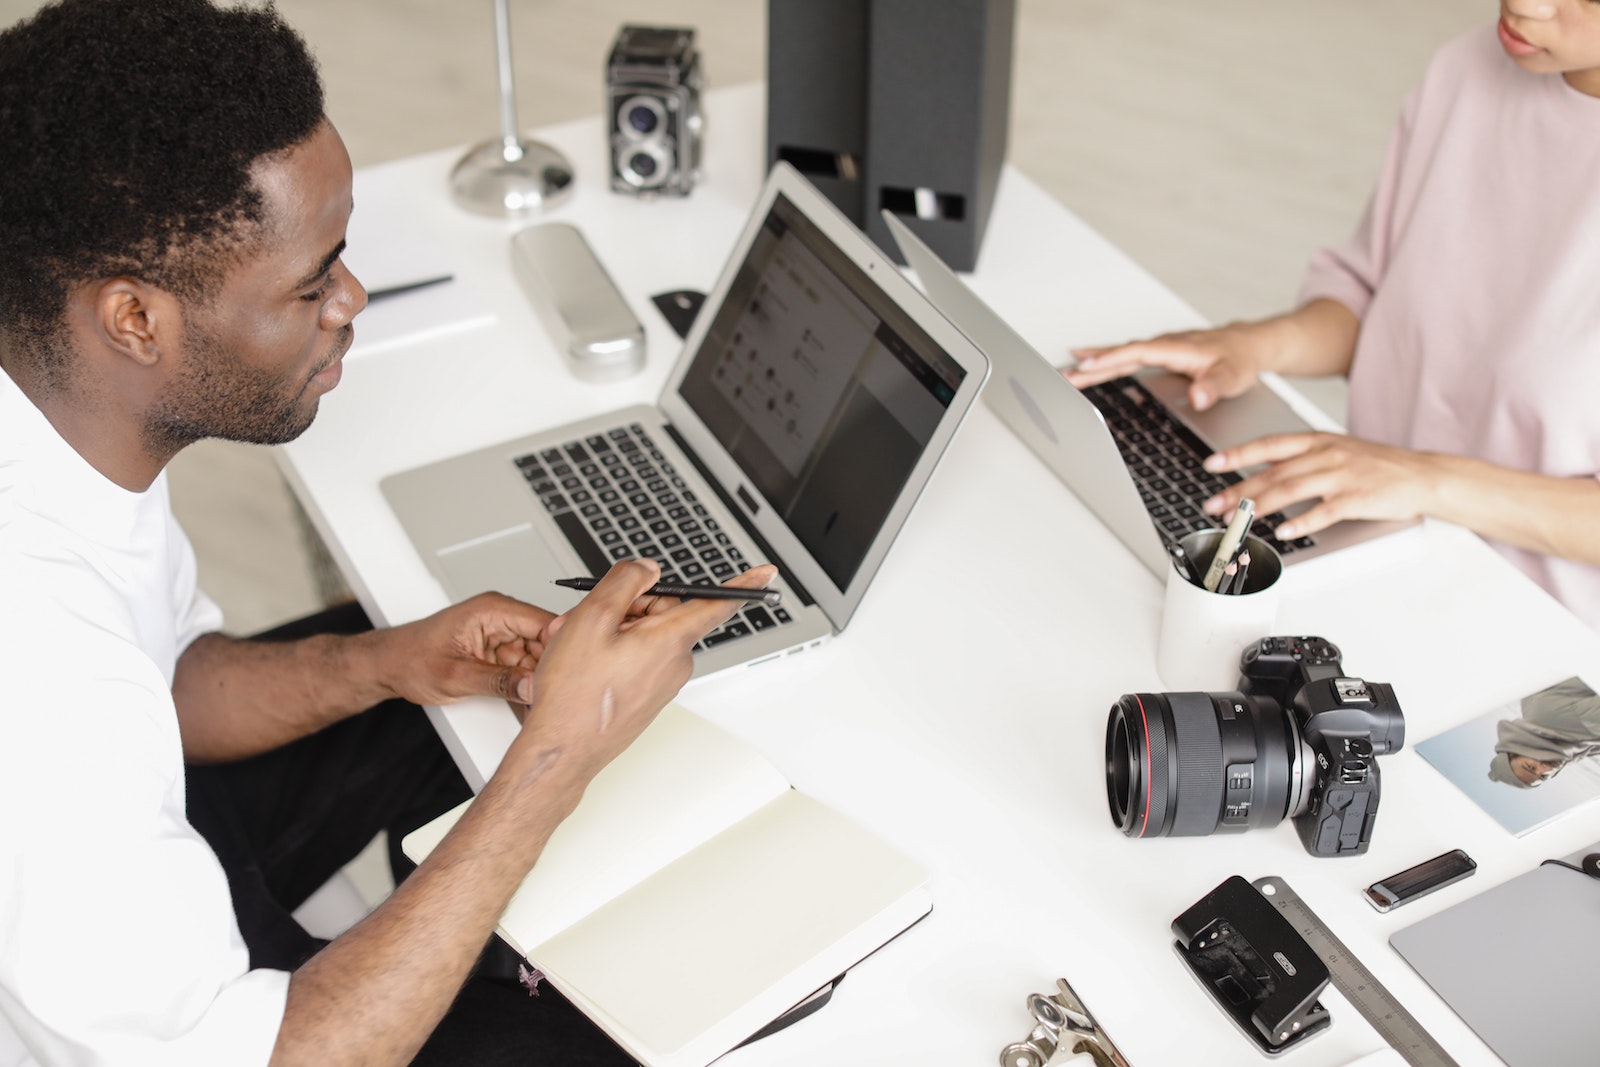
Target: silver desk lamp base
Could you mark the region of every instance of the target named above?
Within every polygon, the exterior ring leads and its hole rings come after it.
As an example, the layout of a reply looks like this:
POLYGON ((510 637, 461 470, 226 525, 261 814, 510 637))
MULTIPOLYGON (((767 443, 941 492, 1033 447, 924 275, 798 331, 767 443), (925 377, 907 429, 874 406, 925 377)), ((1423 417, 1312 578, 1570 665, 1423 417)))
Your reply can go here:
POLYGON ((451 195, 457 204, 473 213, 496 217, 516 217, 536 214, 563 201, 573 190, 573 171, 565 157, 555 149, 540 142, 521 140, 509 143, 496 140, 482 143, 468 152, 455 167, 450 178, 451 195))
POLYGON ((451 195, 457 204, 470 212, 495 217, 526 217, 556 205, 572 192, 574 175, 570 163, 553 147, 519 137, 516 115, 508 0, 493 0, 501 128, 501 138, 475 146, 457 164, 450 177, 451 195))

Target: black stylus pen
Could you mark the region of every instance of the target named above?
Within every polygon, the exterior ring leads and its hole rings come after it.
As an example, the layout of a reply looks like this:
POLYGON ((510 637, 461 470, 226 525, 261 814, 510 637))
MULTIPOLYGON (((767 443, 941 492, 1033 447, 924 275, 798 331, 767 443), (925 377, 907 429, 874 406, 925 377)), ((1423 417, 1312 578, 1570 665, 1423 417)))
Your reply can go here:
MULTIPOLYGON (((645 591, 645 595, 671 596, 681 598, 749 600, 759 601, 771 606, 779 605, 782 595, 780 590, 760 588, 753 589, 711 585, 657 583, 645 591)), ((595 587, 599 579, 591 577, 556 579, 553 584, 578 591, 589 591, 595 587)))

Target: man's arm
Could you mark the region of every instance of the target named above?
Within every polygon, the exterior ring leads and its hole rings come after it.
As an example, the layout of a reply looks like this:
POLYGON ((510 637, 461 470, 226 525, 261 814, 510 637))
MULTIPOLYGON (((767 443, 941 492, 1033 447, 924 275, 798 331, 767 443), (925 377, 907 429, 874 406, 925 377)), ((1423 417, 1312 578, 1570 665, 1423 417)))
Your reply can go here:
POLYGON ((233 760, 268 751, 396 696, 424 705, 439 705, 474 695, 494 695, 526 702, 531 691, 532 671, 543 648, 539 636, 554 618, 550 613, 497 594, 484 594, 423 620, 403 626, 351 635, 327 634, 283 642, 235 639, 212 633, 193 641, 178 660, 173 687, 186 761, 196 763, 233 760))
MULTIPOLYGON (((620 563, 578 607, 545 630, 546 645, 532 677, 522 729, 484 789, 447 837, 374 913, 319 953, 292 975, 285 1014, 272 1059, 272 1067, 409 1064, 452 1001, 508 902, 557 825, 575 808, 589 780, 635 739, 692 674, 692 644, 729 616, 735 606, 722 601, 637 600, 660 573, 652 563, 620 563)), ((756 587, 771 579, 773 569, 760 566, 729 583, 756 587)))

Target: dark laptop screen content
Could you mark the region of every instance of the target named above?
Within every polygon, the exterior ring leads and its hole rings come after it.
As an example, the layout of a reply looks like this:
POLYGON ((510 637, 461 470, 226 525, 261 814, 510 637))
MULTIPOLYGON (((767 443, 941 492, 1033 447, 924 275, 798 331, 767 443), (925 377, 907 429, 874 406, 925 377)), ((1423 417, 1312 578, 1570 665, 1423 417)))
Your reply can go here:
POLYGON ((961 383, 965 372, 856 265, 780 195, 738 272, 678 391, 840 589, 847 588, 961 383))

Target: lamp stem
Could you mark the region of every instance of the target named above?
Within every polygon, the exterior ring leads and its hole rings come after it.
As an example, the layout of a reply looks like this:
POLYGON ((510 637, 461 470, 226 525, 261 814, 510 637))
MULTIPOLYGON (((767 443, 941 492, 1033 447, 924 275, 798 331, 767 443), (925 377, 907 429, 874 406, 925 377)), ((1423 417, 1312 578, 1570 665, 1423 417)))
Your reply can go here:
POLYGON ((520 136, 516 112, 508 0, 494 0, 501 136, 475 144, 457 164, 450 174, 450 192, 456 203, 465 209, 486 216, 524 218, 551 207, 571 194, 574 185, 572 166, 558 150, 536 140, 525 140, 520 136))
POLYGON ((505 158, 507 162, 517 162, 523 155, 517 121, 508 0, 494 0, 501 129, 505 158))

